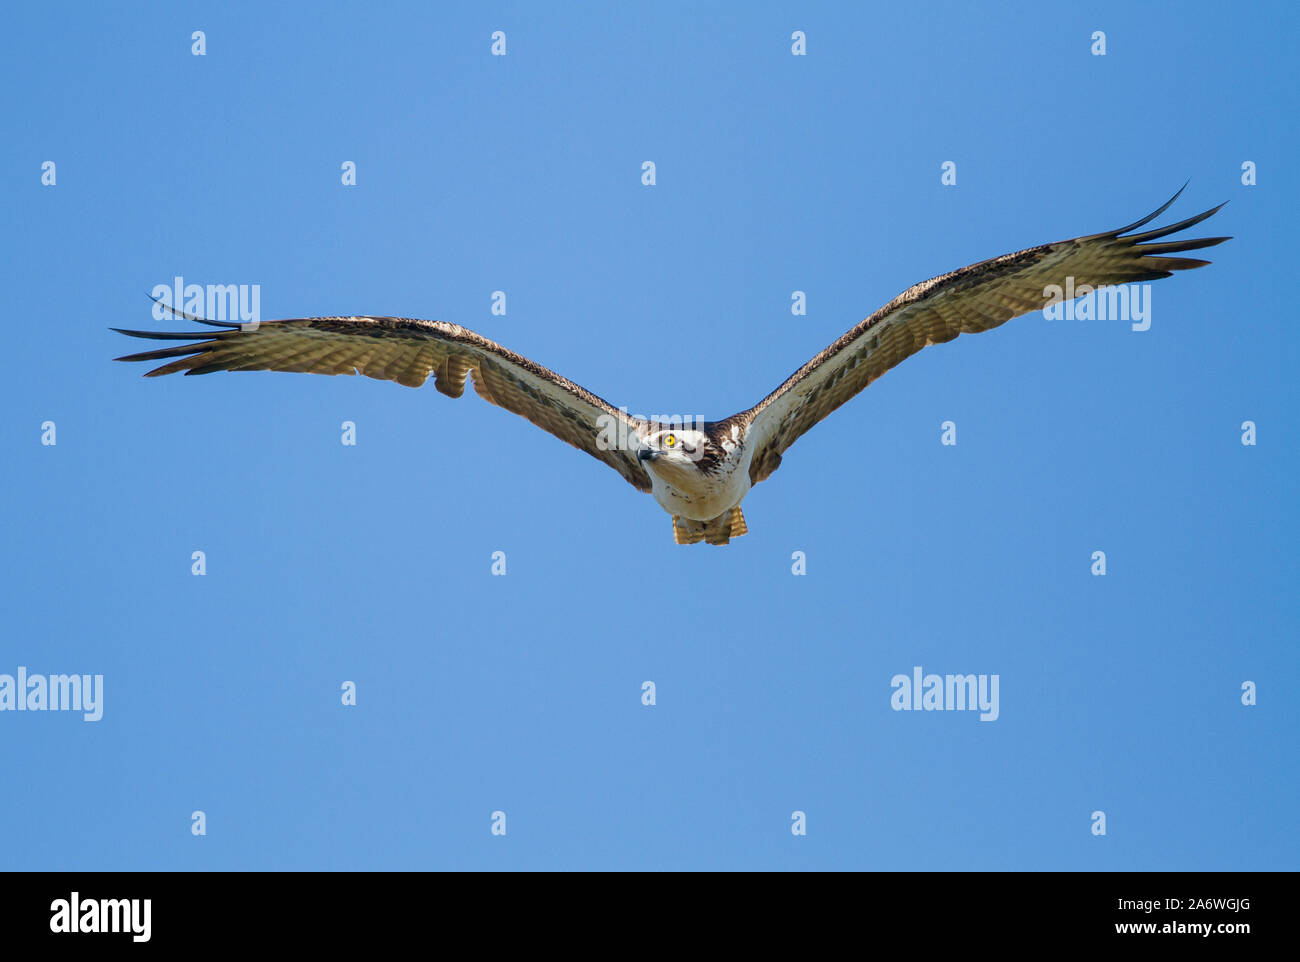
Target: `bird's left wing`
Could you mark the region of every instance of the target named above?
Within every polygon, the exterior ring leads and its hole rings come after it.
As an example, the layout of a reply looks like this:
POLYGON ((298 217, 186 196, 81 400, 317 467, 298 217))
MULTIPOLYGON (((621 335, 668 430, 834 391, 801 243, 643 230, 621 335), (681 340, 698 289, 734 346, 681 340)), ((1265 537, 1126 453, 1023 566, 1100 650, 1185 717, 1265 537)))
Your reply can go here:
POLYGON ((1223 205, 1169 226, 1137 234, 1127 233, 1150 222, 1175 202, 1181 190, 1157 211, 1126 227, 1036 247, 984 261, 913 286, 832 343, 754 407, 721 422, 741 427, 754 447, 750 473, 752 483, 764 480, 779 466, 783 452, 805 432, 885 372, 928 345, 949 341, 962 333, 986 331, 1050 303, 1047 290, 1052 284, 1064 289, 1070 277, 1076 290, 1087 284, 1095 288, 1167 277, 1175 271, 1205 266, 1208 261, 1162 255, 1214 246, 1229 237, 1198 238, 1150 243, 1207 219, 1223 205))
POLYGON ((469 376, 479 396, 520 416, 612 467, 639 491, 650 491, 650 478, 635 456, 638 434, 648 426, 578 385, 540 365, 456 324, 416 319, 372 316, 303 318, 242 325, 185 316, 223 330, 170 333, 113 329, 135 337, 194 342, 117 358, 123 362, 175 359, 146 373, 147 378, 178 372, 193 375, 224 371, 266 370, 328 374, 359 374, 412 387, 421 387, 432 373, 437 391, 458 399, 469 376))

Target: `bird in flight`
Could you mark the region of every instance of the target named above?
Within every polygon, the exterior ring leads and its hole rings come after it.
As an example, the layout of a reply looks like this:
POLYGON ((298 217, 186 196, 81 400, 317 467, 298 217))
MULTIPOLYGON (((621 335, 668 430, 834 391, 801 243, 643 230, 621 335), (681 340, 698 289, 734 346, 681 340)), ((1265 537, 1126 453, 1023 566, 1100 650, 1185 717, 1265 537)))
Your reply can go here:
POLYGON ((748 531, 740 504, 753 486, 771 476, 795 440, 887 371, 928 345, 949 341, 964 333, 986 331, 1049 304, 1049 288, 1099 288, 1168 277, 1175 271, 1206 266, 1209 261, 1167 255, 1214 246, 1231 238, 1219 237, 1158 241, 1211 217, 1222 205, 1163 228, 1132 234, 1165 211, 1182 192, 1181 188, 1164 206, 1124 228, 1034 247, 977 263, 912 286, 829 345, 753 407, 719 421, 673 422, 631 416, 562 376, 457 324, 387 316, 337 316, 270 321, 248 326, 172 312, 222 330, 178 333, 112 329, 134 337, 192 342, 117 358, 122 361, 168 361, 144 376, 265 370, 365 376, 420 388, 432 373, 437 392, 459 399, 469 378, 480 398, 515 413, 610 466, 639 491, 650 493, 671 517, 676 544, 724 544, 748 531))

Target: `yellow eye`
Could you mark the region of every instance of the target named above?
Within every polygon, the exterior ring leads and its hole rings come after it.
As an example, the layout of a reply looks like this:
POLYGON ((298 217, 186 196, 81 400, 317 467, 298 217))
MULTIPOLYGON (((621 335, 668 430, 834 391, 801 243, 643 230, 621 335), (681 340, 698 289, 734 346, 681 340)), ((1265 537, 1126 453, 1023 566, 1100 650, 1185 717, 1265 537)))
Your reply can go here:
POLYGON ((664 437, 664 441, 665 445, 670 448, 674 447, 676 443, 676 438, 674 434, 670 434, 664 437))

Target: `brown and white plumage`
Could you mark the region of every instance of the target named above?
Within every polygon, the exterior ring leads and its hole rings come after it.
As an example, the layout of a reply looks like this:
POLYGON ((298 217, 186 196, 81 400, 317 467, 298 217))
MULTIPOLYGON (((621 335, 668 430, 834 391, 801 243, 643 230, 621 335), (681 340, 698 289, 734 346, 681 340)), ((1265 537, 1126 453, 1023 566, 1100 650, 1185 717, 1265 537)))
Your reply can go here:
POLYGON ((131 336, 191 343, 117 358, 124 361, 168 360, 145 376, 262 370, 364 375, 418 388, 433 374, 438 392, 460 398, 468 376, 480 396, 517 414, 614 468, 638 490, 650 492, 673 517, 676 542, 723 544, 747 530, 739 505, 752 485, 770 476, 793 441, 885 372, 927 345, 951 340, 963 333, 986 331, 1044 306, 1049 286, 1103 287, 1168 277, 1175 271, 1205 266, 1209 261, 1167 255, 1214 246, 1228 237, 1156 242, 1210 217, 1223 205, 1167 227, 1133 234, 1172 205, 1182 190, 1152 214, 1120 229, 1039 246, 975 264, 913 286, 836 340, 752 408, 694 430, 635 418, 552 371, 456 324, 414 319, 364 316, 311 318, 265 322, 245 331, 238 324, 191 318, 222 329, 215 332, 167 333, 114 329, 131 336))
POLYGON ((151 377, 184 371, 188 375, 227 371, 281 371, 365 376, 420 388, 432 374, 437 391, 456 399, 463 395, 467 376, 480 397, 515 413, 613 467, 638 490, 649 492, 652 482, 632 450, 597 444, 601 429, 611 418, 633 437, 648 426, 563 377, 467 329, 449 323, 408 318, 355 316, 307 318, 265 322, 248 331, 236 323, 200 321, 227 329, 217 332, 168 333, 113 329, 137 337, 175 340, 205 337, 203 341, 117 358, 125 362, 177 358, 145 374, 151 377))
POLYGON ((1203 221, 1221 209, 1223 204, 1173 225, 1138 234, 1128 234, 1162 214, 1181 193, 1147 216, 1120 229, 1047 244, 997 257, 927 280, 906 290, 811 359, 757 405, 728 419, 746 428, 756 449, 750 466, 753 483, 764 480, 778 467, 782 455, 802 434, 887 371, 928 345, 950 341, 960 334, 988 331, 1016 317, 1044 307, 1048 285, 1063 287, 1070 276, 1076 289, 1085 284, 1097 288, 1169 277, 1175 271, 1207 266, 1208 260, 1162 256, 1213 246, 1231 238, 1217 237, 1150 243, 1203 221))

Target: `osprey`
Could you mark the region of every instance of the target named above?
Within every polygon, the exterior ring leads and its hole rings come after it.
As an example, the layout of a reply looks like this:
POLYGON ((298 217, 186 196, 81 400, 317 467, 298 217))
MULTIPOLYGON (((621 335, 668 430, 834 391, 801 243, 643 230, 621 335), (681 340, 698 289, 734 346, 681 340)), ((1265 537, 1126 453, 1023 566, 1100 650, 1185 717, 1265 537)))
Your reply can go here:
POLYGON ((725 544, 748 530, 740 506, 752 486, 770 477, 797 438, 888 370, 928 345, 952 340, 963 332, 984 332, 1050 303, 1049 290, 1092 288, 1163 278, 1175 271, 1205 266, 1209 261, 1163 255, 1209 247, 1231 238, 1217 237, 1153 242, 1205 220, 1224 205, 1163 228, 1130 234, 1167 210, 1181 191, 1149 216, 1119 229, 1035 247, 987 260, 914 285, 861 322, 801 367, 755 406, 719 421, 691 424, 633 417, 558 374, 454 323, 382 316, 341 316, 283 320, 243 325, 172 312, 224 331, 171 333, 112 329, 134 337, 195 342, 116 358, 125 362, 173 359, 144 376, 263 370, 368 376, 418 388, 433 374, 437 391, 458 399, 468 378, 481 398, 519 415, 615 469, 639 491, 649 492, 671 517, 677 544, 725 544))

